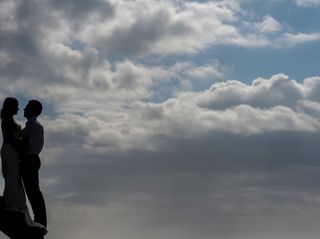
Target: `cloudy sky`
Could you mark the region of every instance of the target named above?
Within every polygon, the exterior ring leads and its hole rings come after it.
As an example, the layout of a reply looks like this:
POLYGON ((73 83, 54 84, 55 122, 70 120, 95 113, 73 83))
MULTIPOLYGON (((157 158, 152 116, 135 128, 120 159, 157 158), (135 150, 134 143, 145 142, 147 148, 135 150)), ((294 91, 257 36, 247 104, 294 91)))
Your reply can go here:
MULTIPOLYGON (((49 229, 48 239, 196 239, 309 239, 318 238, 320 231, 320 118, 320 24, 320 0, 314 0, 119 0, 0 0, 0 100, 8 96, 18 96, 22 110, 28 99, 35 98, 43 102, 45 109, 40 119, 45 128, 46 144, 42 154, 41 183, 48 207, 49 229)), ((24 121, 21 110, 16 120, 23 125, 24 121)))

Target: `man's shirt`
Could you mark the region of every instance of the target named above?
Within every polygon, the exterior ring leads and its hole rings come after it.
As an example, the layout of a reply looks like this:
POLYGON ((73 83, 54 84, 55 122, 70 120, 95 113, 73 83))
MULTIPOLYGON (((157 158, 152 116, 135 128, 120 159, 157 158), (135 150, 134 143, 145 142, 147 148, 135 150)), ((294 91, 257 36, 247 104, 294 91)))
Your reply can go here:
POLYGON ((34 117, 29 119, 26 123, 26 125, 22 132, 22 136, 21 138, 27 154, 32 154, 36 155, 40 154, 44 144, 44 133, 43 126, 38 122, 36 117, 34 117))

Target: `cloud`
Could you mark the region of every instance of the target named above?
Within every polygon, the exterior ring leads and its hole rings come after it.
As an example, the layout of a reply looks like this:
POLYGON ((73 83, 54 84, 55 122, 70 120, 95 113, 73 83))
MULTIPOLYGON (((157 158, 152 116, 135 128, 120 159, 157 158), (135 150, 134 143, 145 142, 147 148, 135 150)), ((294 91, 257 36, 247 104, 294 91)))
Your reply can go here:
MULTIPOLYGON (((84 148, 79 144, 69 147, 65 145, 62 154, 56 154, 48 161, 44 161, 42 175, 57 177, 56 183, 46 187, 50 207, 56 211, 51 221, 58 224, 59 231, 53 231, 54 235, 65 233, 61 238, 66 238, 85 230, 90 234, 123 236, 130 232, 133 238, 139 237, 139 229, 148 234, 150 227, 157 227, 156 238, 164 233, 173 234, 178 238, 183 238, 186 229, 190 238, 199 235, 209 238, 213 233, 223 236, 225 231, 238 226, 227 238, 235 238, 238 233, 248 233, 253 238, 253 234, 260 233, 267 236, 274 227, 271 218, 275 218, 281 225, 276 235, 288 236, 288 231, 280 228, 284 226, 301 230, 294 227, 296 221, 288 220, 288 215, 296 215, 297 221, 305 213, 314 220, 318 217, 314 209, 319 207, 316 190, 320 187, 315 179, 319 167, 316 156, 318 151, 317 142, 319 138, 317 134, 282 132, 277 132, 247 136, 214 132, 190 138, 166 137, 160 138, 162 145, 150 152, 145 145, 141 150, 118 151, 99 153, 97 149, 84 148), (72 233, 61 225, 58 220, 68 222, 69 228, 74 228, 72 233), (245 216, 246 220, 239 226, 238 219, 245 216), (125 230, 118 230, 119 225, 128 225, 125 230), (83 214, 94 221, 83 221, 83 214), (264 228, 262 231, 251 225, 264 228), (98 217, 105 220, 95 221, 98 217), (188 231, 190 227, 198 229, 188 231)), ((309 227, 316 231, 312 222, 309 227)), ((67 137, 65 142, 72 143, 67 137)))
MULTIPOLYGON (((162 146, 162 138, 179 139, 199 137, 216 132, 221 132, 243 135, 257 135, 281 131, 312 133, 317 133, 320 128, 318 104, 319 100, 315 93, 316 87, 319 83, 319 77, 307 78, 302 85, 283 74, 279 74, 267 79, 258 78, 249 85, 236 81, 218 82, 213 84, 209 90, 194 92, 181 92, 161 103, 145 102, 138 98, 133 98, 128 102, 126 98, 113 98, 107 95, 103 99, 102 95, 97 97, 93 94, 86 98, 87 101, 91 98, 96 99, 89 102, 82 101, 80 97, 70 98, 68 102, 61 103, 57 105, 60 117, 56 119, 47 119, 50 142, 58 145, 64 133, 72 138, 66 140, 65 146, 76 143, 87 149, 95 149, 99 152, 112 152, 117 149, 126 150, 155 150, 162 146)), ((116 93, 121 94, 122 90, 116 93)))
POLYGON ((91 27, 84 31, 83 35, 86 42, 93 44, 104 50, 109 54, 127 54, 132 55, 186 53, 193 53, 215 42, 219 42, 226 37, 231 37, 238 34, 236 29, 230 24, 236 20, 234 9, 229 6, 231 4, 222 4, 210 2, 206 3, 200 3, 192 2, 182 4, 179 9, 169 1, 156 2, 152 1, 139 1, 137 2, 128 2, 124 5, 119 7, 118 15, 114 18, 114 23, 104 24, 97 27, 91 27), (141 8, 149 10, 141 12, 141 8))
MULTIPOLYGON (((285 47, 319 40, 318 33, 288 33, 275 19, 268 15, 263 18, 261 22, 248 21, 240 4, 235 1, 199 2, 185 2, 175 3, 171 1, 122 1, 118 2, 97 0, 91 1, 89 8, 84 1, 76 4, 72 1, 44 1, 31 0, 27 1, 2 1, 0 33, 1 38, 0 49, 1 60, 0 69, 3 74, 2 78, 7 81, 15 80, 22 76, 27 79, 37 78, 49 83, 66 81, 71 84, 81 83, 83 78, 90 79, 88 84, 97 85, 105 89, 110 89, 110 78, 104 68, 108 68, 107 64, 116 60, 125 62, 128 58, 159 55, 186 54, 193 54, 213 46, 226 45, 235 45, 243 47, 265 47, 272 46, 285 47)), ((199 69, 194 75, 200 75, 199 69)))
POLYGON ((318 0, 295 0, 295 2, 298 6, 305 7, 316 6, 320 5, 320 1, 318 0))
POLYGON ((292 33, 287 33, 283 35, 282 39, 279 39, 280 45, 283 45, 294 46, 298 44, 310 42, 320 41, 320 33, 312 33, 308 34, 304 33, 290 34, 292 33))
MULTIPOLYGON (((241 104, 247 104, 256 107, 265 108, 280 105, 292 107, 298 101, 305 97, 304 92, 305 91, 304 86, 293 80, 290 80, 285 74, 278 74, 269 79, 258 78, 253 81, 251 85, 248 85, 238 81, 230 81, 213 84, 209 91, 206 92, 200 103, 201 106, 217 109, 223 109, 241 104)), ((306 83, 306 88, 309 83, 306 83)))
POLYGON ((50 2, 48 2, 66 17, 68 17, 69 21, 81 20, 91 18, 97 18, 97 16, 100 21, 104 18, 110 17, 114 14, 115 8, 114 10, 114 6, 111 2, 103 0, 94 0, 89 2, 84 0, 77 1, 73 0, 66 1, 58 0, 54 0, 50 2))
POLYGON ((263 21, 259 23, 256 24, 256 29, 262 33, 271 33, 280 31, 282 28, 281 24, 272 17, 270 16, 265 16, 263 21))
POLYGON ((320 100, 319 96, 320 78, 316 76, 297 81, 282 73, 266 78, 258 78, 249 83, 226 79, 231 67, 215 60, 194 62, 189 56, 215 46, 269 47, 275 43, 281 47, 319 40, 317 33, 305 33, 287 32, 284 26, 269 15, 253 20, 247 16, 239 1, 98 1, 53 1, 5 1, 0 2, 0 96, 17 95, 22 99, 39 98, 45 105, 44 115, 39 119, 45 127, 46 143, 42 158, 41 180, 48 204, 52 238, 103 238, 107 235, 113 238, 211 238, 214 234, 222 238, 256 238, 257 234, 268 237, 272 231, 276 237, 285 238, 305 233, 307 223, 308 233, 318 235, 319 184, 316 179, 318 174, 320 100))
MULTIPOLYGON (((302 164, 301 157, 305 157, 307 165, 316 163, 313 151, 317 150, 316 141, 320 127, 319 116, 319 99, 315 98, 312 90, 319 82, 318 77, 306 79, 302 85, 282 74, 266 79, 258 78, 249 85, 238 82, 215 83, 208 91, 188 93, 182 92, 175 97, 161 103, 132 102, 130 107, 126 104, 116 107, 117 102, 106 102, 109 106, 99 111, 101 101, 93 104, 86 114, 60 113, 55 118, 45 117, 41 119, 46 127, 47 144, 44 152, 45 174, 48 182, 47 190, 52 200, 88 205, 111 204, 120 196, 128 203, 133 203, 136 197, 146 197, 146 203, 150 203, 150 209, 159 211, 155 207, 155 198, 159 198, 170 205, 181 196, 178 192, 170 196, 167 186, 177 177, 182 178, 171 186, 184 188, 189 179, 200 185, 199 176, 208 171, 202 182, 221 180, 235 188, 240 175, 248 170, 256 171, 252 178, 258 178, 257 185, 267 180, 270 184, 264 186, 261 193, 270 193, 263 190, 272 190, 273 186, 283 182, 283 187, 289 187, 290 183, 280 181, 284 178, 276 172, 269 172, 267 166, 281 164, 284 168, 302 164), (234 95, 233 105, 225 96, 234 95), (231 181, 223 181, 227 174, 231 181), (157 181, 164 176, 168 181, 163 180, 157 181), (225 90, 223 94, 218 93, 221 89, 225 90), (68 172, 72 167, 73 175, 68 172), (148 182, 143 181, 148 177, 148 182), (232 170, 238 170, 237 174, 232 170)), ((244 175, 244 185, 252 180, 244 175)), ((218 183, 207 187, 218 187, 218 183)), ((190 189, 190 195, 197 189, 190 189)), ((194 198, 188 194, 186 198, 194 198)))
MULTIPOLYGON (((265 16, 262 22, 248 22, 253 26, 250 31, 241 27, 241 23, 247 21, 243 16, 243 9, 241 9, 240 4, 234 1, 202 2, 182 2, 178 4, 174 4, 170 1, 164 1, 160 2, 139 0, 134 2, 127 1, 123 1, 123 4, 109 4, 108 8, 113 9, 111 14, 109 14, 107 19, 94 18, 90 21, 83 19, 87 24, 80 27, 75 27, 69 24, 68 28, 70 33, 69 42, 65 43, 70 46, 75 45, 91 46, 103 51, 104 54, 111 57, 127 57, 151 55, 192 54, 215 45, 235 45, 247 47, 262 47, 273 45, 280 39, 289 41, 293 37, 297 38, 304 33, 287 33, 293 35, 290 39, 281 33, 282 25, 269 15, 265 16), (273 37, 267 35, 271 33, 278 33, 278 35, 273 37), (148 11, 142 11, 139 9, 147 9, 148 11)), ((311 40, 311 35, 304 34, 310 40, 311 40)), ((294 43, 304 43, 301 40, 294 43)), ((95 12, 93 8, 91 12, 95 12)))
POLYGON ((239 105, 240 104, 247 104, 254 107, 267 108, 280 105, 295 109, 296 106, 300 101, 307 100, 318 102, 319 98, 315 92, 319 86, 319 77, 306 78, 302 84, 294 80, 283 74, 277 74, 268 79, 258 78, 252 81, 251 86, 238 81, 230 81, 213 84, 210 89, 203 94, 200 99, 200 106, 215 109, 223 109, 239 105))

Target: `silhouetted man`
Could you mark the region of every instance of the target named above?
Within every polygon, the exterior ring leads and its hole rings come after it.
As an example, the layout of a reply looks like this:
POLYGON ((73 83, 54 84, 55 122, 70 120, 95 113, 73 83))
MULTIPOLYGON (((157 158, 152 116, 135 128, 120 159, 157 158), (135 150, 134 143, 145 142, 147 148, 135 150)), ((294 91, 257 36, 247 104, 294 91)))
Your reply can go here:
POLYGON ((43 195, 40 189, 39 182, 39 171, 41 164, 40 160, 39 155, 43 147, 44 141, 44 133, 43 126, 37 121, 37 117, 41 114, 42 110, 42 105, 39 101, 35 100, 30 100, 26 106, 24 110, 24 116, 27 120, 25 128, 23 129, 21 138, 23 147, 24 149, 21 158, 21 168, 22 178, 25 188, 26 194, 28 198, 32 208, 34 216, 34 221, 41 224, 46 227, 47 227, 46 209, 44 200, 43 195))

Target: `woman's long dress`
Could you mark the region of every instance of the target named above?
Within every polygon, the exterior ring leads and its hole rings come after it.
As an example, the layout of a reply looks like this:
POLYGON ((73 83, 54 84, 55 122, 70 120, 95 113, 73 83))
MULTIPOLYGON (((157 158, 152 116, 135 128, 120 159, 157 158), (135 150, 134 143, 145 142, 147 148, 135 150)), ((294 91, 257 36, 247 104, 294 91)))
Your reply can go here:
POLYGON ((4 128, 2 129, 3 139, 3 143, 1 149, 2 173, 5 181, 5 185, 3 195, 7 209, 24 212, 25 216, 25 220, 27 224, 31 225, 33 224, 26 202, 26 198, 24 189, 20 174, 19 165, 19 153, 17 147, 12 144, 12 137, 17 140, 19 136, 21 130, 20 126, 15 124, 14 130, 7 130, 4 128), (11 140, 7 141, 9 137, 11 140))

